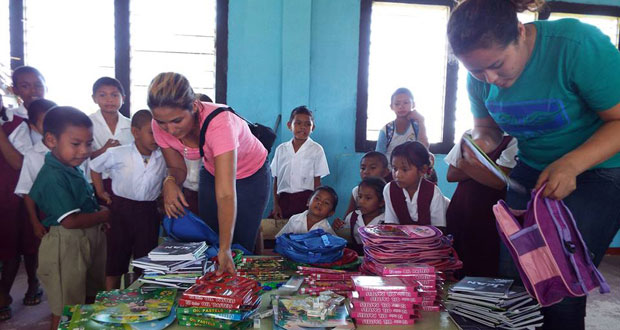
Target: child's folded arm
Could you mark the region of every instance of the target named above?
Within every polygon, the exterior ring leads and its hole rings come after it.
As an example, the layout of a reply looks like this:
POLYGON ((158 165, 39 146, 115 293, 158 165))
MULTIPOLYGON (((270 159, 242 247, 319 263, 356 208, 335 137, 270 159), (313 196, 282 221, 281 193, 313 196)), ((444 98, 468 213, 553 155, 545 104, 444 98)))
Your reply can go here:
POLYGON ((101 210, 97 212, 89 213, 82 213, 80 212, 72 213, 68 215, 62 219, 59 219, 60 224, 67 229, 83 229, 92 227, 102 223, 108 222, 109 214, 110 212, 108 208, 101 206, 101 210))

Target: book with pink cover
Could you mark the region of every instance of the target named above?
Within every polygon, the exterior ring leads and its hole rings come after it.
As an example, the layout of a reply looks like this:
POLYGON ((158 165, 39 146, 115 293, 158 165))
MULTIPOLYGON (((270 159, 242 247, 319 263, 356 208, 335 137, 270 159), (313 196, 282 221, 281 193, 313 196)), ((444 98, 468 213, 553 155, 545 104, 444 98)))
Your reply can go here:
POLYGON ((411 325, 415 323, 415 319, 400 320, 390 319, 386 319, 366 318, 356 318, 355 320, 357 324, 362 325, 411 325))
POLYGON ((422 297, 366 297, 360 296, 358 292, 354 291, 349 294, 349 298, 358 299, 367 302, 395 303, 416 304, 420 304, 422 301, 422 297))
POLYGON ((377 291, 393 291, 404 292, 417 293, 417 287, 415 283, 407 282, 398 277, 367 276, 354 276, 352 279, 356 289, 361 294, 362 292, 377 291))
POLYGON ((369 302, 362 299, 357 298, 350 298, 350 302, 355 309, 360 308, 366 308, 388 310, 407 310, 411 312, 414 310, 413 305, 408 303, 403 303, 381 302, 369 302))
POLYGON ((377 264, 376 268, 380 275, 409 275, 428 274, 435 275, 435 268, 427 264, 417 263, 396 263, 392 264, 377 264))

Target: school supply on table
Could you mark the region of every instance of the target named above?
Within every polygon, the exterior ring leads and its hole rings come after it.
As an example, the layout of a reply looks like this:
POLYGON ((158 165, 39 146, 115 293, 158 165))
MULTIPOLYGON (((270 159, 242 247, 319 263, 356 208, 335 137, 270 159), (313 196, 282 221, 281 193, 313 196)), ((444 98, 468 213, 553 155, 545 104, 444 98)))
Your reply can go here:
POLYGON ((408 281, 395 277, 365 276, 354 276, 352 279, 355 286, 355 291, 351 293, 350 300, 351 316, 355 319, 357 324, 385 325, 405 325, 414 324, 416 319, 420 318, 419 311, 424 298, 420 292, 417 284, 413 281, 408 281))
POLYGON ((91 316, 94 320, 105 323, 134 323, 143 322, 160 319, 166 317, 170 314, 176 295, 176 290, 167 288, 148 290, 139 289, 129 290, 121 290, 103 291, 98 293, 94 303, 106 307, 91 316))
POLYGON ((311 267, 298 266, 297 274, 304 276, 304 287, 299 289, 299 294, 306 294, 317 295, 322 292, 329 291, 342 295, 346 295, 355 289, 351 278, 354 276, 358 276, 362 273, 311 267))
POLYGON ((200 327, 205 326, 223 329, 243 329, 249 327, 252 323, 250 317, 255 314, 260 303, 260 287, 257 281, 243 277, 224 273, 220 275, 210 272, 198 279, 195 284, 182 293, 177 311, 179 325, 200 327))
POLYGON ((488 156, 475 142, 472 137, 468 134, 464 134, 462 139, 467 147, 472 150, 477 160, 481 162, 483 166, 487 168, 493 174, 504 182, 508 186, 512 189, 520 193, 526 193, 526 189, 519 183, 513 179, 512 179, 492 160, 488 156))
POLYGON ((567 297, 575 297, 587 295, 589 291, 599 286, 599 293, 609 293, 610 289, 604 278, 594 265, 590 257, 590 253, 581 236, 571 212, 562 201, 542 197, 541 193, 545 188, 545 184, 538 190, 532 192, 532 198, 524 215, 523 226, 514 216, 504 201, 499 201, 493 208, 500 237, 509 250, 516 265, 526 289, 543 306, 548 306, 556 303, 567 297))
MULTIPOLYGON (((204 151, 203 149, 205 142, 206 131, 211 120, 220 113, 226 111, 232 112, 234 114, 245 121, 248 125, 252 133, 263 145, 269 154, 274 143, 276 138, 276 134, 274 130, 266 126, 259 123, 252 123, 237 113, 230 107, 221 107, 216 109, 208 115, 202 125, 200 133, 199 146, 200 153, 201 157, 204 157, 204 151)), ((276 128, 279 124, 279 118, 276 123, 276 128)))
POLYGON ((316 263, 328 263, 340 260, 343 256, 343 250, 348 242, 344 239, 327 233, 321 229, 316 229, 307 233, 299 234, 287 233, 279 236, 276 240, 274 251, 292 260, 297 262, 313 264, 316 263))
POLYGON ((435 227, 431 226, 405 225, 373 225, 358 228, 364 246, 365 258, 360 270, 372 274, 380 274, 377 269, 381 269, 387 264, 410 263, 423 263, 433 267, 437 270, 444 271, 460 269, 462 264, 451 245, 449 237, 444 237, 441 231, 435 227))
POLYGON ((89 305, 68 305, 64 307, 59 325, 57 330, 81 330, 86 329, 93 330, 97 329, 114 330, 157 330, 166 328, 173 323, 176 318, 176 307, 173 306, 169 315, 165 318, 143 322, 135 323, 101 323, 92 319, 92 316, 107 307, 96 304, 91 304, 89 305))
POLYGON ((289 279, 291 275, 288 268, 285 264, 285 258, 278 256, 244 256, 236 266, 237 275, 253 279, 262 282, 281 281, 285 281, 289 279))
POLYGON ((445 304, 456 324, 467 324, 461 319, 463 318, 491 328, 514 329, 533 329, 543 324, 543 317, 540 310, 541 306, 529 296, 523 287, 512 285, 513 280, 492 278, 474 277, 465 277, 450 289, 445 304))
POLYGON ((299 295, 293 296, 276 296, 272 297, 272 302, 274 317, 274 329, 303 330, 308 328, 333 329, 356 329, 344 305, 345 297, 329 292, 324 292, 316 296, 299 295))
POLYGON ((208 247, 206 242, 179 242, 170 240, 164 242, 148 253, 148 257, 152 260, 157 261, 173 261, 192 260, 196 260, 205 253, 208 247))

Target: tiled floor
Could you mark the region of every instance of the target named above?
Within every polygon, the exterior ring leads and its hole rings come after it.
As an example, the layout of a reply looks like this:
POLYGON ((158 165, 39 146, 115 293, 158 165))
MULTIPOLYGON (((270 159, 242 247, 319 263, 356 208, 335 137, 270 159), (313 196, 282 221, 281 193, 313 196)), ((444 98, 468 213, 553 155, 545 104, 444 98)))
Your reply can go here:
MULTIPOLYGON (((620 323, 620 256, 611 256, 609 255, 604 258, 600 268, 612 291, 609 295, 601 295, 595 291, 590 294, 588 305, 586 324, 588 330, 603 330, 616 329, 620 323)), ((7 321, 0 323, 0 330, 26 329, 31 330, 48 330, 50 326, 50 316, 49 309, 47 305, 47 297, 44 293, 41 305, 25 307, 21 302, 24 293, 27 287, 26 275, 22 266, 11 292, 14 301, 12 305, 13 313, 13 318, 7 321)))

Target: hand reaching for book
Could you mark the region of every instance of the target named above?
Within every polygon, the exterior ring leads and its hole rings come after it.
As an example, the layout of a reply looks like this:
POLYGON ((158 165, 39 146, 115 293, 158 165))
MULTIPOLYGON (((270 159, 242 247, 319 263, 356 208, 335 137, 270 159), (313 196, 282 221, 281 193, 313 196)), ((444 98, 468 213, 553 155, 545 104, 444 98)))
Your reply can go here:
POLYGON ((216 272, 217 276, 225 272, 232 274, 235 274, 236 272, 231 250, 229 249, 220 249, 218 253, 218 268, 216 272))

